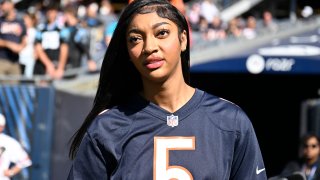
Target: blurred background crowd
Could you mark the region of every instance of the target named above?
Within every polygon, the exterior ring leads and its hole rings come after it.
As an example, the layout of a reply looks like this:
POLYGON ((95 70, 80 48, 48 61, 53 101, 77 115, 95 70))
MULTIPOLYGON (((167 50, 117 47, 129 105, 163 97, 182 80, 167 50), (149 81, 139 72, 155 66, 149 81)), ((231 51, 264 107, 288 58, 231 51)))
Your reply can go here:
MULTIPOLYGON (((46 0, 39 1, 1 0, 1 14, 3 18, 2 27, 2 37, 5 42, 0 45, 0 59, 5 59, 20 66, 20 70, 11 69, 10 66, 5 65, 6 68, 0 68, 0 76, 3 81, 17 82, 17 80, 34 81, 34 75, 48 81, 65 77, 73 77, 81 72, 94 72, 98 71, 119 16, 121 9, 129 2, 111 1, 107 0, 93 1, 71 0, 52 1, 46 0), (7 29, 18 28, 22 32, 14 33, 16 37, 10 37, 12 32, 7 29), (20 46, 13 46, 11 42, 15 43, 20 46)), ((255 0, 247 1, 215 0, 192 0, 186 1, 178 0, 173 2, 184 13, 190 23, 191 33, 192 50, 196 51, 204 47, 213 46, 219 43, 232 42, 236 39, 253 40, 257 37, 267 34, 274 34, 289 28, 295 28, 294 23, 297 19, 311 19, 319 14, 319 7, 314 2, 312 7, 305 3, 291 0, 285 9, 279 5, 284 3, 268 3, 255 0)))

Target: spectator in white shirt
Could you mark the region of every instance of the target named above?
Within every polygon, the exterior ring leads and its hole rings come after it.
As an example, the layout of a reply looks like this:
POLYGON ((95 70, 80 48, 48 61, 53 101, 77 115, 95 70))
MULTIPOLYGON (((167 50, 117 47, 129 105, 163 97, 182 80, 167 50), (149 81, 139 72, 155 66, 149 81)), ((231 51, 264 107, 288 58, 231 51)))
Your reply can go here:
POLYGON ((19 173, 22 169, 31 166, 32 162, 27 153, 23 148, 19 142, 13 138, 3 133, 3 131, 5 127, 6 121, 5 117, 1 114, 0 115, 0 180, 8 180, 19 173), (11 167, 10 165, 11 163, 15 164, 11 167))

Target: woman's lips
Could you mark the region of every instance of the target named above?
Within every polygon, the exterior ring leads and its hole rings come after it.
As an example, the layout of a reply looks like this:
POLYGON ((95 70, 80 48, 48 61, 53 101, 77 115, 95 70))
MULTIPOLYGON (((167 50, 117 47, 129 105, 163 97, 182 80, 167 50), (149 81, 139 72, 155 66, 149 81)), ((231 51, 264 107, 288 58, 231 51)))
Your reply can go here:
POLYGON ((147 60, 145 64, 145 66, 149 69, 156 69, 162 66, 164 62, 162 59, 153 59, 151 60, 147 60))

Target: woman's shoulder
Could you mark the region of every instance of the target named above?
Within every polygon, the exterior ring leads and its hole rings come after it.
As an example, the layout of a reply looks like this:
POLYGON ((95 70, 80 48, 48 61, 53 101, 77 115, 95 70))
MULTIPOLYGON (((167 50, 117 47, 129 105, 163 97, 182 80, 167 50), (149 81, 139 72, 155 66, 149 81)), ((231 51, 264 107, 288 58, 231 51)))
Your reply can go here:
POLYGON ((207 92, 204 92, 204 97, 202 103, 202 108, 204 112, 211 120, 214 124, 218 125, 221 129, 230 130, 234 130, 241 131, 240 129, 246 128, 244 129, 246 129, 250 127, 251 122, 248 117, 247 115, 242 108, 235 103, 231 101, 215 95, 207 92))
POLYGON ((119 108, 115 107, 116 108, 107 109, 98 114, 95 119, 94 119, 87 132, 91 135, 92 138, 107 138, 107 137, 116 139, 120 138, 126 134, 130 129, 132 123, 132 119, 125 113, 127 112, 122 112, 119 108))
POLYGON ((242 109, 235 103, 229 100, 213 94, 209 92, 205 91, 203 91, 204 93, 202 104, 204 106, 209 108, 210 110, 215 111, 221 111, 233 112, 242 111, 242 109))

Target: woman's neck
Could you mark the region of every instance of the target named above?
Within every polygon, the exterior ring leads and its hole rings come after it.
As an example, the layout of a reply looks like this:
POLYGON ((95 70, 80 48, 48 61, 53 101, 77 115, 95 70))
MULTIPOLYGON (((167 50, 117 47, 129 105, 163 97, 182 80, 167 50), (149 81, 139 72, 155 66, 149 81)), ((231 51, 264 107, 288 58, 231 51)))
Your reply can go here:
POLYGON ((159 83, 149 82, 144 81, 144 92, 142 92, 142 96, 148 100, 156 104, 162 108, 168 111, 173 113, 179 109, 189 101, 193 95, 195 91, 195 89, 191 87, 183 81, 183 76, 182 75, 181 79, 177 80, 171 80, 173 81, 167 80, 167 81, 163 83, 159 83))

